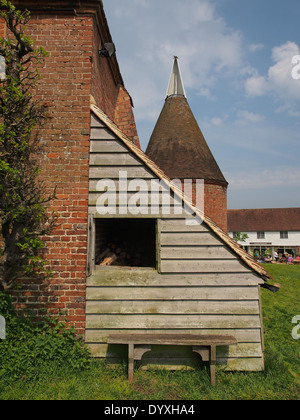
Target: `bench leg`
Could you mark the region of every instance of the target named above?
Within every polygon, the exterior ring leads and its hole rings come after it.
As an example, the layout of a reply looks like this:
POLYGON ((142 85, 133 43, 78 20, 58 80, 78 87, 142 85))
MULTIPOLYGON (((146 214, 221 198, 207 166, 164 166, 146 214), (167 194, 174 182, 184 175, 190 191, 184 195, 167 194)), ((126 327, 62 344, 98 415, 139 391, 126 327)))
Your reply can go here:
POLYGON ((216 346, 212 345, 210 351, 210 371, 211 385, 214 386, 215 386, 216 382, 216 346))
POLYGON ((129 345, 128 343, 128 378, 129 382, 131 382, 133 381, 134 371, 134 344, 130 343, 129 345))

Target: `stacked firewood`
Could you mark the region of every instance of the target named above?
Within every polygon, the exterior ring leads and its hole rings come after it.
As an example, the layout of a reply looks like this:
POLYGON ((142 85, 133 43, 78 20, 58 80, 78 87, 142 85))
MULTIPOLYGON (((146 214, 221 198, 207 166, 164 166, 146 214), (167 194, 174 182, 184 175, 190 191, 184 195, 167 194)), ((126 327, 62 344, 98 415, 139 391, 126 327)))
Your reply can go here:
POLYGON ((99 253, 96 257, 96 265, 103 266, 127 266, 132 267, 141 265, 141 255, 131 250, 129 250, 127 246, 121 243, 114 242, 109 244, 101 249, 99 253))

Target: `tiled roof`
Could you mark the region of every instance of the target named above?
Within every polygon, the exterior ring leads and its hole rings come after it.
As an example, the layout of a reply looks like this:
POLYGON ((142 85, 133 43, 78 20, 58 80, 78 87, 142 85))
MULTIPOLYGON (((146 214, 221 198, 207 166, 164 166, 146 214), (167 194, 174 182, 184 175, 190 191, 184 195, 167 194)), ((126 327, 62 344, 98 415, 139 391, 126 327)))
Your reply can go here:
POLYGON ((300 208, 271 208, 267 209, 252 209, 232 210, 228 210, 228 231, 233 232, 245 232, 268 231, 300 231, 300 208))
MULTIPOLYGON (((121 131, 107 116, 102 110, 95 105, 91 105, 91 110, 129 149, 133 153, 161 180, 163 179, 170 189, 172 191, 182 199, 181 191, 177 190, 175 186, 171 183, 171 179, 163 172, 159 166, 155 163, 139 148, 125 135, 121 131)), ((211 219, 205 215, 198 209, 193 206, 192 202, 185 198, 184 201, 204 222, 241 260, 251 269, 261 276, 266 281, 271 277, 266 270, 259 264, 231 238, 211 219)))
POLYGON ((203 179, 208 182, 224 185, 228 184, 221 171, 203 135, 188 103, 180 70, 179 66, 178 57, 175 56, 165 102, 162 110, 151 137, 146 152, 149 157, 158 164, 171 179, 203 179))
POLYGON ((161 167, 168 176, 173 179, 201 179, 226 185, 228 185, 203 135, 188 103, 187 99, 183 96, 169 96, 166 100, 152 135, 146 151, 146 154, 161 167))

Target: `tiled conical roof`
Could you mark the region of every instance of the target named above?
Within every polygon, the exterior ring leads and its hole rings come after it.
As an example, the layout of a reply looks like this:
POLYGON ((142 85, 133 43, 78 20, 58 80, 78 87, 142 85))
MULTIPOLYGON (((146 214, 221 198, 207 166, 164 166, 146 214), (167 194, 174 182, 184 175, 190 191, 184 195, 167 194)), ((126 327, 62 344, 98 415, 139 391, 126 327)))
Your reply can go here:
POLYGON ((208 146, 188 103, 185 92, 178 64, 178 60, 176 56, 175 58, 165 103, 151 137, 146 153, 150 158, 158 164, 171 179, 179 178, 182 179, 202 179, 220 184, 227 185, 227 182, 223 175, 208 146))

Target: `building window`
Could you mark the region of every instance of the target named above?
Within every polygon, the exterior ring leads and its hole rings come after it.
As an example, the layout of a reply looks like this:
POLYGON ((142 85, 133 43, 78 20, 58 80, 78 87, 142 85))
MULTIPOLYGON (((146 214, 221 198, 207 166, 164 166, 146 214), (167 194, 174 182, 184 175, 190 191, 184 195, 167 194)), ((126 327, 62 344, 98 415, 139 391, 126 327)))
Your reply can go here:
POLYGON ((265 232, 261 231, 257 232, 257 239, 265 239, 265 232))
POLYGON ((288 231, 281 231, 280 234, 280 239, 288 239, 288 231))
POLYGON ((151 267, 156 268, 156 219, 120 219, 116 218, 110 219, 104 219, 100 218, 95 220, 95 248, 94 253, 96 266, 151 267))

